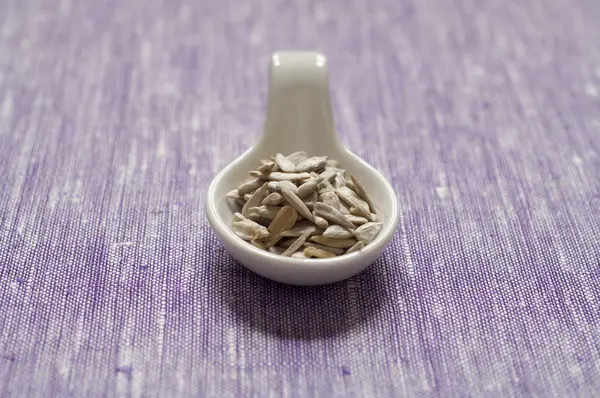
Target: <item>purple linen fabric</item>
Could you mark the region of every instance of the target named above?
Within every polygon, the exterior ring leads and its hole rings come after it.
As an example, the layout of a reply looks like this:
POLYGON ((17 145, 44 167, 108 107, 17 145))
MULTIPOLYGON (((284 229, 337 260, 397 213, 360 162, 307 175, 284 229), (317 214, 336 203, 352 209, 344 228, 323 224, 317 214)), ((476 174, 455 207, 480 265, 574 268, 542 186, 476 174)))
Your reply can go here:
POLYGON ((600 2, 589 0, 374 0, 286 1, 1 0, 0 5, 0 397, 155 397, 178 396, 227 397, 582 397, 600 394, 600 2), (344 143, 388 176, 400 196, 401 226, 390 247, 369 270, 350 280, 326 287, 300 288, 281 285, 259 278, 232 260, 210 230, 203 212, 204 193, 212 177, 256 140, 263 122, 269 53, 279 49, 319 49, 329 57, 336 123, 344 143))

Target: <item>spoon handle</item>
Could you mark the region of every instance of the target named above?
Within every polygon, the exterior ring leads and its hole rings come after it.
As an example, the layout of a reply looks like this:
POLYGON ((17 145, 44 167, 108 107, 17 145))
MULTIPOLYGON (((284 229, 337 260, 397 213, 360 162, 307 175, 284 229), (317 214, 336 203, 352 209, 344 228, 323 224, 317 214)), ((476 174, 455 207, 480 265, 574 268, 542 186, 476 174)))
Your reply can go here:
POLYGON ((316 52, 284 51, 274 53, 271 57, 268 105, 263 135, 259 144, 262 149, 273 149, 290 152, 301 150, 314 154, 319 154, 326 148, 341 146, 335 128, 332 114, 328 78, 327 59, 323 54, 316 52))

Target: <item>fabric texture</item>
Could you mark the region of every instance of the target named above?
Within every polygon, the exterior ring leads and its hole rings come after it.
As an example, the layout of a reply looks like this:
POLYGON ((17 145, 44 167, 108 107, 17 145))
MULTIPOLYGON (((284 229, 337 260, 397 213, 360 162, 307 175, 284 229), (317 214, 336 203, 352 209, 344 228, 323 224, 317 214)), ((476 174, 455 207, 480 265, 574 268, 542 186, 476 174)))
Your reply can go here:
POLYGON ((600 4, 594 0, 375 0, 285 1, 1 0, 0 5, 0 397, 434 397, 588 397, 600 395, 600 4), (284 49, 322 50, 329 60, 336 126, 345 145, 383 172, 398 192, 402 223, 390 246, 368 270, 350 280, 323 287, 301 288, 278 284, 258 277, 231 259, 209 227, 202 208, 210 178, 255 142, 263 126, 269 54, 284 49))

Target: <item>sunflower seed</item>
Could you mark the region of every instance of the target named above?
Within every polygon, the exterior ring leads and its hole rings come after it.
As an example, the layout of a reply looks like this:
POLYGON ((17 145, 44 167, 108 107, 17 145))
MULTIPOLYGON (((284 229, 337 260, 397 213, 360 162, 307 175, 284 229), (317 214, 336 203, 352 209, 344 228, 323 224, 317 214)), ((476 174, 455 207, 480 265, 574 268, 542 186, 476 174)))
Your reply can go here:
POLYGON ((250 171, 248 174, 253 177, 264 180, 268 180, 269 178, 270 172, 265 173, 257 170, 252 170, 254 171, 250 171))
POLYGON ((241 197, 240 196, 238 190, 239 189, 234 189, 226 194, 226 198, 236 199, 241 197))
POLYGON ((294 238, 290 239, 281 240, 278 242, 278 246, 279 246, 286 249, 290 247, 296 240, 298 238, 294 238))
POLYGON ((312 211, 314 207, 314 204, 318 202, 318 196, 316 192, 314 192, 308 197, 303 199, 303 201, 306 205, 308 209, 312 211))
POLYGON ((328 171, 336 173, 340 173, 345 177, 346 172, 347 171, 341 168, 337 167, 326 166, 328 167, 325 167, 325 171, 328 171))
POLYGON ((243 196, 244 194, 252 192, 259 188, 263 185, 264 181, 260 179, 253 179, 242 183, 238 188, 237 187, 239 196, 243 196))
POLYGON ((309 257, 306 257, 303 251, 299 251, 297 252, 292 254, 291 257, 294 258, 300 258, 305 259, 309 257))
POLYGON ((368 195, 365 189, 362 185, 354 175, 351 175, 351 181, 353 182, 354 188, 353 190, 367 203, 371 211, 376 212, 376 210, 374 206, 372 201, 368 195))
POLYGON ((278 212, 283 207, 279 206, 271 206, 261 205, 263 206, 253 207, 249 209, 249 214, 255 214, 259 217, 265 218, 271 220, 273 220, 276 215, 278 212))
POLYGON ((278 166, 281 171, 284 172, 288 173, 292 173, 296 171, 296 167, 294 163, 286 157, 281 154, 282 153, 277 153, 275 157, 275 162, 278 166))
POLYGON ((361 217, 349 214, 344 216, 355 225, 361 225, 366 223, 369 221, 365 218, 361 217))
POLYGON ((370 213, 363 208, 361 207, 351 207, 349 212, 353 215, 365 218, 370 221, 372 221, 372 213, 370 213))
POLYGON ((317 243, 311 242, 307 242, 302 246, 307 247, 312 247, 330 252, 337 255, 341 255, 345 253, 345 249, 332 247, 323 245, 317 243))
POLYGON ((338 196, 332 191, 328 191, 319 196, 319 198, 323 203, 332 207, 337 210, 340 210, 340 202, 338 196))
POLYGON ((296 165, 301 162, 309 158, 306 152, 302 151, 298 151, 291 154, 287 156, 288 161, 289 160, 296 165))
POLYGON ((354 228, 354 225, 338 210, 330 206, 320 202, 319 202, 314 205, 314 211, 320 216, 332 222, 348 228, 354 228))
POLYGON ((320 175, 319 174, 315 172, 310 172, 309 175, 310 173, 311 177, 316 178, 320 175))
POLYGON ((284 248, 277 246, 271 246, 267 248, 267 251, 274 254, 281 255, 285 250, 284 248))
POLYGON ((281 237, 298 237, 307 232, 311 235, 321 234, 324 230, 319 228, 309 221, 308 220, 298 221, 292 229, 282 232, 281 237))
POLYGON ((295 252, 304 244, 306 240, 309 236, 309 233, 304 233, 304 234, 297 238, 286 250, 282 255, 285 256, 290 256, 295 252))
POLYGON ((272 172, 265 178, 273 181, 285 181, 283 180, 292 181, 302 181, 310 179, 311 175, 306 172, 292 173, 272 172))
POLYGON ((317 157, 312 157, 302 161, 296 165, 296 172, 306 172, 315 171, 320 169, 324 167, 327 161, 327 157, 320 156, 322 157, 315 156, 317 157))
POLYGON ((266 250, 264 246, 260 241, 252 240, 249 242, 254 246, 262 250, 266 250))
POLYGON ((360 208, 364 215, 360 215, 370 220, 371 218, 369 210, 369 205, 364 201, 353 191, 347 187, 343 186, 336 189, 335 191, 339 198, 347 204, 352 207, 360 208))
POLYGON ((287 205, 282 207, 273 220, 269 225, 268 230, 270 234, 270 237, 266 244, 267 248, 268 247, 272 246, 278 242, 281 237, 281 233, 292 228, 295 223, 297 219, 298 213, 292 206, 287 205))
POLYGON ((354 184, 352 180, 347 180, 346 183, 346 187, 347 187, 355 191, 356 191, 354 184))
POLYGON ((247 218, 240 213, 236 211, 233 215, 233 221, 241 221, 247 218))
POLYGON ((270 225, 271 221, 272 220, 261 217, 254 213, 250 213, 248 217, 251 220, 263 226, 267 227, 270 225))
POLYGON ((245 204, 246 203, 244 199, 242 198, 237 198, 235 199, 234 199, 237 204, 241 207, 243 207, 245 204))
POLYGON ((324 229, 325 229, 329 227, 329 223, 323 218, 319 216, 313 211, 314 222, 319 228, 324 229))
POLYGON ((354 252, 359 250, 363 248, 365 245, 363 241, 358 241, 356 244, 349 248, 346 252, 346 254, 354 252))
POLYGON ((262 201, 262 205, 271 205, 273 206, 278 205, 282 203, 284 199, 282 195, 276 192, 274 192, 267 195, 267 197, 262 201))
POLYGON ((253 207, 259 206, 264 199, 267 195, 268 191, 266 182, 261 187, 256 190, 247 201, 243 207, 241 212, 245 217, 249 217, 249 209, 253 207))
POLYGON ((232 224, 234 232, 240 237, 245 240, 254 240, 266 238, 270 235, 266 228, 249 219, 246 219, 241 221, 234 221, 232 224))
MULTIPOLYGON (((325 179, 324 178, 322 182, 318 184, 318 187, 319 191, 334 191, 334 187, 331 184, 329 180, 325 179)), ((321 194, 321 192, 318 193, 321 194)))
POLYGON ((313 222, 313 215, 307 207, 297 195, 286 187, 282 187, 282 194, 286 201, 297 210, 299 214, 300 214, 305 218, 313 222))
POLYGON ((332 159, 328 159, 326 163, 326 166, 331 167, 339 167, 339 162, 337 161, 332 159))
POLYGON ((383 224, 380 222, 369 222, 357 228, 354 233, 355 237, 359 240, 367 244, 371 243, 375 237, 379 234, 383 224))
POLYGON ((331 225, 323 232, 322 236, 326 238, 340 239, 344 239, 353 237, 353 231, 350 230, 345 228, 338 225, 331 225))
POLYGON ((257 171, 267 174, 277 169, 277 164, 274 162, 269 160, 264 163, 260 164, 262 165, 258 167, 257 171))
POLYGON ((334 171, 330 170, 326 170, 319 174, 323 181, 326 181, 330 183, 335 177, 337 173, 334 171))
POLYGON ((295 184, 290 181, 272 181, 268 183, 268 189, 273 192, 274 191, 280 193, 281 193, 281 191, 282 187, 286 187, 295 193, 297 192, 297 188, 295 184))
POLYGON ((345 215, 349 215, 351 214, 348 207, 341 201, 340 202, 340 212, 344 214, 345 215))
POLYGON ((319 183, 322 181, 322 177, 316 177, 318 178, 313 178, 305 182, 297 188, 297 196, 301 199, 302 199, 315 192, 319 183))
POLYGON ((332 182, 332 184, 334 188, 338 188, 345 187, 347 179, 346 181, 346 179, 343 175, 342 173, 338 172, 334 178, 332 182))
POLYGON ((335 239, 323 237, 322 235, 317 235, 310 238, 312 241, 323 245, 328 246, 339 248, 348 248, 354 245, 358 241, 354 238, 342 239, 335 239))
POLYGON ((311 258, 311 257, 320 258, 328 258, 335 257, 336 255, 330 252, 313 247, 306 247, 303 252, 305 256, 311 258))

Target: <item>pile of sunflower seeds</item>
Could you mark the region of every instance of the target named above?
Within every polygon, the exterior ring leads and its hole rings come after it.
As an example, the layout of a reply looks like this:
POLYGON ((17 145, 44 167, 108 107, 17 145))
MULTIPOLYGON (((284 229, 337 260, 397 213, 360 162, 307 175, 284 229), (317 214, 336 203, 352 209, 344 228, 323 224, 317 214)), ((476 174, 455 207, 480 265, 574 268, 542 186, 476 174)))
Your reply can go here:
POLYGON ((301 258, 327 258, 357 251, 372 242, 379 233, 382 227, 372 202, 364 188, 357 179, 339 167, 339 163, 325 156, 309 157, 306 152, 295 152, 287 156, 279 153, 269 159, 263 159, 257 169, 249 172, 249 179, 227 194, 227 198, 236 202, 240 210, 233 215, 232 230, 240 237, 258 248, 280 255, 301 258))

